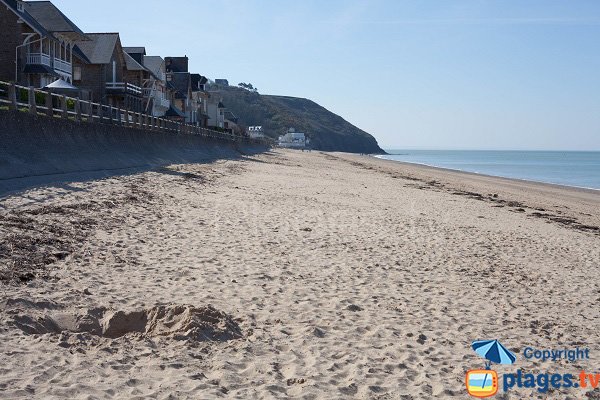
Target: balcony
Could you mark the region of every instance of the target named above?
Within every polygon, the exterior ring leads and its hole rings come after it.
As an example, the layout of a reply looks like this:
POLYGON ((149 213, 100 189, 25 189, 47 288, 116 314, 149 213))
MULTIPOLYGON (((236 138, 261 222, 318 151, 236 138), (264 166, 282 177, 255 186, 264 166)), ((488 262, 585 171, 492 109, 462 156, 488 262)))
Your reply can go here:
POLYGON ((106 82, 106 90, 112 94, 130 94, 138 96, 142 96, 142 88, 132 84, 124 82, 106 82))
POLYGON ((40 53, 29 53, 28 55, 27 53, 27 58, 26 62, 27 64, 38 65, 42 65, 51 66, 50 60, 51 60, 50 56, 48 54, 40 53))
POLYGON ((65 74, 71 75, 72 71, 72 64, 69 62, 56 58, 54 58, 54 67, 55 71, 64 73, 65 74))
POLYGON ((154 89, 150 88, 144 88, 143 90, 143 94, 145 98, 150 98, 153 100, 155 107, 160 108, 168 109, 170 106, 170 101, 164 97, 164 94, 154 89))

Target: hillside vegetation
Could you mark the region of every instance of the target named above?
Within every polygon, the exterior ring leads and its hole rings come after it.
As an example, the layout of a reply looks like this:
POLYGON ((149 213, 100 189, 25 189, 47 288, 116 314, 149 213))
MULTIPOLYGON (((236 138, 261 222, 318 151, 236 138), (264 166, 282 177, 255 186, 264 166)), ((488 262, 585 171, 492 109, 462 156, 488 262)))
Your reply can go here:
POLYGON ((311 145, 314 149, 328 151, 340 151, 358 153, 384 153, 373 136, 349 123, 339 116, 312 101, 307 99, 282 96, 262 95, 256 92, 235 87, 221 88, 215 95, 222 97, 225 106, 239 118, 239 123, 245 126, 261 125, 266 135, 274 139, 283 134, 291 127, 300 132, 305 132, 311 140, 311 145))

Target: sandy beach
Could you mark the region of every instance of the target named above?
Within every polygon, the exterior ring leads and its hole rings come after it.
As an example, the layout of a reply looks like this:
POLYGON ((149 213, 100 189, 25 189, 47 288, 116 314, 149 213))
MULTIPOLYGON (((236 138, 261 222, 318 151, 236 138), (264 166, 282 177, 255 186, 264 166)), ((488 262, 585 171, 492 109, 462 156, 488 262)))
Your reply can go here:
MULTIPOLYGON (((475 175, 346 154, 274 150, 268 153, 210 163, 178 165, 130 175, 33 189, 0 198, 0 399, 201 399, 224 398, 255 399, 288 398, 317 399, 424 399, 467 398, 464 381, 467 370, 484 368, 484 361, 469 348, 473 339, 497 339, 518 355, 515 366, 494 366, 498 374, 516 371, 561 373, 600 372, 600 192, 475 175), (524 360, 521 350, 528 346, 540 349, 589 347, 591 359, 572 362, 524 360)), ((547 392, 515 388, 495 398, 600 399, 600 391, 582 388, 547 392)))

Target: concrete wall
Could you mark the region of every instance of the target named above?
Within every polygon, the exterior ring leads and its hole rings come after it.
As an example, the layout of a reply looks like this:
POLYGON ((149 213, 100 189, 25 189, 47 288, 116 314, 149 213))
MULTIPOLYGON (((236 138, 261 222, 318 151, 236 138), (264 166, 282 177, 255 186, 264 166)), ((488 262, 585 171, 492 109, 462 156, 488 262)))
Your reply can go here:
MULTIPOLYGON (((75 180, 83 180, 122 173, 122 170, 138 170, 176 163, 206 162, 222 158, 237 158, 240 153, 233 143, 191 135, 159 133, 108 125, 79 123, 41 116, 34 116, 24 112, 0 111, 0 194, 42 184, 75 180)), ((238 149, 248 153, 263 151, 266 149, 246 146, 238 149)))

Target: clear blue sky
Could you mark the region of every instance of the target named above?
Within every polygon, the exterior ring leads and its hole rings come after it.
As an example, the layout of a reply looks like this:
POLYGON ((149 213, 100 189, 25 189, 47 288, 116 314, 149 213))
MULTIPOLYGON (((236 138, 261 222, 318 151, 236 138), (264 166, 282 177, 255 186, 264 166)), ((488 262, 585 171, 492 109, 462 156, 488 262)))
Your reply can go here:
POLYGON ((228 78, 230 83, 251 82, 263 93, 306 97, 319 103, 375 136, 384 148, 535 149, 600 149, 600 1, 596 0, 314 0, 241 0, 211 1, 105 0, 101 1, 53 0, 84 32, 119 31, 125 46, 146 46, 149 55, 189 55, 192 70, 212 78, 228 78))

